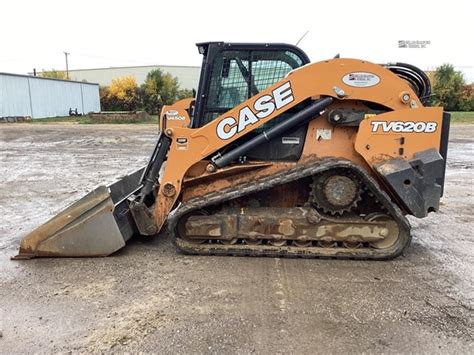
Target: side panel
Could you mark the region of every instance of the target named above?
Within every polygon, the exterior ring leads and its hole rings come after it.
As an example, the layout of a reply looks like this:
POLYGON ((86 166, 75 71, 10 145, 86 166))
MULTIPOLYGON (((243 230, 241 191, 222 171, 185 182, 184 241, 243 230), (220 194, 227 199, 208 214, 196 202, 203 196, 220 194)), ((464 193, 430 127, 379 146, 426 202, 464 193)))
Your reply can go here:
POLYGON ((69 109, 77 109, 79 113, 86 114, 90 112, 100 112, 99 86, 97 84, 85 83, 28 76, 4 74, 0 73, 0 117, 19 116, 30 116, 33 118, 64 116, 69 116, 69 109))
POLYGON ((355 148, 384 181, 391 191, 394 197, 407 212, 419 218, 425 217, 429 212, 433 212, 438 210, 444 182, 447 130, 444 126, 443 112, 441 107, 409 109, 395 111, 370 117, 361 122, 356 140, 355 148))
POLYGON ((99 85, 92 85, 84 83, 81 83, 82 99, 82 113, 87 114, 91 112, 100 112, 101 110, 100 104, 99 85))
MULTIPOLYGON (((310 121, 308 130, 306 135, 303 153, 301 159, 309 159, 313 156, 320 159, 330 157, 335 157, 347 159, 360 166, 367 166, 364 158, 354 150, 354 143, 357 136, 357 127, 340 126, 336 127, 328 122, 327 117, 327 112, 321 118, 310 121)), ((331 111, 329 107, 327 111, 331 111)))
POLYGON ((370 117, 361 122, 359 128, 355 144, 355 148, 358 153, 362 155, 369 165, 371 165, 385 161, 392 158, 412 159, 416 153, 433 148, 439 151, 441 138, 443 109, 440 107, 427 107, 429 108, 406 109, 398 110, 370 117))
POLYGON ((31 105, 28 78, 26 77, 20 77, 0 74, 0 117, 19 116, 33 116, 31 109, 31 105))
POLYGON ((68 116, 70 107, 74 110, 77 108, 78 112, 82 112, 83 106, 82 101, 81 84, 52 80, 44 80, 33 78, 29 78, 33 111, 33 117, 37 118, 63 116, 68 116))

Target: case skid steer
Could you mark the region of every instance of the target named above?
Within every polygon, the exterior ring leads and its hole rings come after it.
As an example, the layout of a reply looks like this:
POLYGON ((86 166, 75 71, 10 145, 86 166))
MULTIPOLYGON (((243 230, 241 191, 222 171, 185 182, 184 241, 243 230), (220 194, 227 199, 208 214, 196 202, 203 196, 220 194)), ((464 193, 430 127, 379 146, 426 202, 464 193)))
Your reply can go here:
POLYGON ((156 146, 146 166, 126 176, 114 184, 99 187, 23 238, 17 258, 107 256, 122 248, 133 235, 154 236, 166 228, 178 249, 189 254, 387 259, 398 256, 410 243, 410 227, 406 214, 420 218, 438 210, 444 183, 450 116, 440 107, 429 107, 430 84, 426 75, 416 67, 401 63, 379 65, 362 60, 338 58, 312 63, 301 49, 288 44, 256 44, 209 42, 196 45, 203 57, 199 86, 195 98, 184 99, 162 109, 156 146))

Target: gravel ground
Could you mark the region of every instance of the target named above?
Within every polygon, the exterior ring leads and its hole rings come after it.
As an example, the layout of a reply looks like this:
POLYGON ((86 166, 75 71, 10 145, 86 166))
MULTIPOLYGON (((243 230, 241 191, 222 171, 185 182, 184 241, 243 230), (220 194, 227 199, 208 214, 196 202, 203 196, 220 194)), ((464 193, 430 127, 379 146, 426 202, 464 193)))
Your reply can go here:
POLYGON ((15 254, 21 236, 102 182, 112 182, 114 178, 145 163, 156 139, 156 127, 147 125, 59 125, 2 124, 0 128, 0 352, 82 352, 97 351, 188 353, 362 353, 473 353, 472 315, 474 292, 472 276, 474 267, 473 228, 473 169, 474 126, 452 126, 446 186, 441 211, 422 220, 412 219, 414 241, 404 255, 393 261, 381 262, 184 256, 176 252, 168 237, 135 240, 112 257, 92 259, 40 259, 20 262, 8 260, 15 254))

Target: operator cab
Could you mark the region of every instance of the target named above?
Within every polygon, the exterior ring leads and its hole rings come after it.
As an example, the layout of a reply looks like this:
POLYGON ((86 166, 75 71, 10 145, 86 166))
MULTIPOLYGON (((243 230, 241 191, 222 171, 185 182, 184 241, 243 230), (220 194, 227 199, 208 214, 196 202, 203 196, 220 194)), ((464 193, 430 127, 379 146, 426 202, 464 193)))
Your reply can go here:
MULTIPOLYGON (((291 71, 310 62, 308 56, 299 48, 290 44, 242 43, 207 42, 197 44, 199 52, 203 57, 200 79, 195 105, 191 120, 191 127, 196 128, 203 126, 282 79, 291 71)), ((245 158, 253 160, 298 160, 303 148, 307 129, 307 124, 274 139, 247 153, 245 158)), ((279 123, 301 109, 301 105, 297 105, 283 114, 252 131, 232 144, 239 145, 255 136, 263 130, 279 123)))

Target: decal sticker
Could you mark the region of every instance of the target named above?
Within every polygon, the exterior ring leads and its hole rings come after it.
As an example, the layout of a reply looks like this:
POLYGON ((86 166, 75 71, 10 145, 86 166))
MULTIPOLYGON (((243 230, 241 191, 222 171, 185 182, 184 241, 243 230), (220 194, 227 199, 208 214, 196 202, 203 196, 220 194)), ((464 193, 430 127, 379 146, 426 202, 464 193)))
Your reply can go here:
POLYGON ((432 133, 436 131, 437 127, 437 122, 422 122, 424 121, 415 122, 409 121, 405 122, 401 121, 371 121, 372 128, 372 132, 376 132, 380 130, 383 132, 390 132, 390 131, 398 133, 432 133))
POLYGON ((238 117, 233 117, 231 116, 223 118, 217 125, 216 131, 217 135, 220 139, 225 140, 232 138, 238 133, 242 132, 249 126, 256 124, 259 120, 267 117, 294 101, 293 93, 290 82, 286 82, 272 91, 271 95, 263 95, 254 102, 252 110, 248 105, 239 110, 238 117))
POLYGON ((331 140, 332 136, 332 130, 330 129, 317 129, 316 134, 316 138, 318 141, 323 140, 331 140))
POLYGON ((177 150, 188 150, 188 139, 184 137, 178 137, 176 141, 177 146, 177 150))
POLYGON ((169 110, 165 112, 165 113, 167 120, 178 120, 183 121, 186 119, 185 116, 181 116, 177 110, 169 110))
POLYGON ((300 144, 300 138, 298 137, 282 137, 282 144, 296 145, 300 144))
POLYGON ((345 75, 341 80, 348 86, 361 88, 362 87, 371 87, 376 85, 380 82, 380 78, 376 75, 372 73, 364 72, 353 72, 345 75))

